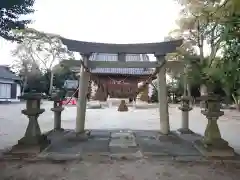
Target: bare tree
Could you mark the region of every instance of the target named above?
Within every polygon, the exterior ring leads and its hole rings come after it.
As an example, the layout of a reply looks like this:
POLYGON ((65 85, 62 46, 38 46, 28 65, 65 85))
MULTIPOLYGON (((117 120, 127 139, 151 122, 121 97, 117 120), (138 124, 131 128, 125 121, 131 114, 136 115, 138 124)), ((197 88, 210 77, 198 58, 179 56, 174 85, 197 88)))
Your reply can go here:
POLYGON ((28 50, 27 45, 21 45, 23 44, 19 45, 18 45, 16 49, 12 51, 12 55, 16 58, 11 66, 11 69, 17 74, 21 77, 22 82, 21 87, 22 87, 21 91, 23 94, 25 90, 30 79, 32 79, 37 76, 41 73, 39 65, 37 61, 35 61, 28 52, 28 50))
POLYGON ((43 72, 48 72, 50 73, 49 82, 49 93, 50 95, 52 91, 54 74, 53 69, 54 65, 59 63, 61 60, 65 59, 69 59, 74 57, 73 53, 67 50, 65 46, 62 43, 58 36, 51 34, 47 34, 43 32, 40 32, 34 29, 27 29, 20 31, 16 31, 17 35, 22 37, 23 40, 21 44, 19 44, 15 53, 21 60, 22 64, 24 61, 26 66, 27 62, 29 62, 38 65, 40 71, 43 72), (24 54, 24 56, 21 55, 24 54))

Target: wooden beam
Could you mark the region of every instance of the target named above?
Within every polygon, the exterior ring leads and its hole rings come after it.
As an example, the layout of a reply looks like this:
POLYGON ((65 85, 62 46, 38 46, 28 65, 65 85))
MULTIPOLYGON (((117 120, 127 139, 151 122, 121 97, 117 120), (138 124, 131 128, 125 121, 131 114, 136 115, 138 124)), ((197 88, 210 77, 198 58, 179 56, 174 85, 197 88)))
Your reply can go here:
MULTIPOLYGON (((164 57, 161 62, 154 61, 142 62, 144 61, 138 62, 133 61, 127 62, 119 62, 94 61, 88 61, 88 67, 91 68, 96 68, 96 66, 103 68, 103 67, 110 68, 116 67, 119 68, 133 68, 131 67, 140 68, 155 68, 160 67, 163 61, 164 61, 164 57)), ((67 67, 74 71, 79 71, 80 65, 81 67, 81 61, 79 60, 64 60, 62 61, 61 61, 60 65, 63 66, 67 67)), ((184 67, 184 62, 182 61, 166 61, 166 68, 168 68, 172 70, 173 71, 182 71, 184 67)))
POLYGON ((80 68, 81 66, 81 60, 62 60, 60 63, 61 66, 66 67, 73 68, 71 67, 76 67, 80 68))
POLYGON ((155 68, 161 66, 159 65, 161 64, 156 61, 139 61, 141 62, 133 61, 124 62, 122 61, 89 61, 88 63, 88 67, 92 69, 99 68, 155 68))
POLYGON ((161 55, 165 55, 168 53, 175 52, 176 48, 181 46, 183 41, 182 39, 178 40, 168 41, 157 43, 150 43, 130 44, 119 44, 99 43, 90 42, 78 41, 69 39, 61 37, 60 38, 62 42, 62 43, 68 47, 68 50, 83 53, 81 54, 101 53, 105 53, 116 54, 120 53, 131 54, 150 54, 161 55))
MULTIPOLYGON (((92 69, 99 68, 153 68, 160 67, 161 63, 162 62, 152 61, 129 61, 125 62, 121 61, 88 61, 87 63, 87 67, 92 69)), ((64 60, 59 63, 63 66, 67 67, 71 69, 71 68, 75 69, 75 67, 80 67, 81 65, 81 61, 79 60, 64 60)))

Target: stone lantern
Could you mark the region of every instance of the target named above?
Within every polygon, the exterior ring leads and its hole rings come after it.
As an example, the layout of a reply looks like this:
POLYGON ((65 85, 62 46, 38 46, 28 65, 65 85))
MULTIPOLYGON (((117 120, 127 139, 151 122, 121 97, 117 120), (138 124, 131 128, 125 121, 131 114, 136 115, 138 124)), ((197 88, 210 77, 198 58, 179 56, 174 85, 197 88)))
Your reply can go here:
POLYGON ((26 147, 26 150, 30 150, 32 148, 29 148, 30 146, 37 147, 38 151, 40 151, 46 147, 50 142, 45 135, 42 135, 41 132, 40 127, 38 123, 38 119, 39 115, 43 113, 45 110, 40 108, 41 100, 44 96, 40 93, 30 92, 31 93, 27 93, 20 97, 22 99, 26 100, 26 109, 22 110, 22 113, 28 117, 29 121, 24 137, 19 140, 17 145, 12 148, 11 152, 15 152, 16 148, 18 152, 19 145, 22 148, 26 147))
POLYGON ((54 129, 52 130, 57 131, 62 131, 63 129, 61 127, 61 114, 64 109, 62 106, 62 100, 63 102, 65 95, 64 97, 64 92, 60 90, 55 91, 57 92, 52 93, 51 97, 52 98, 50 99, 54 101, 53 106, 54 107, 50 110, 54 112, 54 129))
POLYGON ((125 100, 121 100, 120 104, 118 108, 119 113, 120 112, 124 112, 128 111, 128 108, 126 104, 125 100))
POLYGON ((218 156, 216 157, 225 156, 234 156, 235 154, 233 149, 229 146, 227 141, 223 140, 221 137, 220 131, 218 126, 217 121, 220 116, 224 115, 224 111, 220 111, 220 97, 212 93, 207 94, 209 95, 203 96, 200 98, 205 102, 205 106, 203 110, 201 110, 201 113, 206 116, 206 117, 208 121, 207 127, 206 127, 203 139, 195 142, 195 146, 203 155, 208 156, 218 156))
POLYGON ((179 108, 182 112, 182 124, 180 129, 178 129, 178 132, 181 134, 193 134, 193 133, 189 128, 189 110, 190 112, 193 108, 190 106, 190 102, 192 98, 189 96, 184 95, 184 96, 181 97, 181 106, 179 108))

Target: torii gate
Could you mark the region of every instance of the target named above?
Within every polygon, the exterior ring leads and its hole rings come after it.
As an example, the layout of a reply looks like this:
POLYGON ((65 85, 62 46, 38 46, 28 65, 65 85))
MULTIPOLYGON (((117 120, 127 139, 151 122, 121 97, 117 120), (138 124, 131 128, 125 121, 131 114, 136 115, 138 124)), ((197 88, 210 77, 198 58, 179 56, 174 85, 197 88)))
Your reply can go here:
POLYGON ((68 50, 78 52, 82 55, 83 59, 81 62, 78 60, 66 60, 61 63, 66 64, 69 66, 80 66, 79 93, 77 106, 76 127, 75 131, 78 134, 84 133, 85 127, 86 105, 86 96, 90 75, 87 69, 99 67, 100 68, 155 68, 160 70, 155 73, 157 74, 158 88, 159 111, 160 113, 160 132, 163 134, 168 134, 170 130, 169 120, 168 105, 167 97, 166 74, 166 68, 172 66, 170 62, 165 63, 165 54, 171 53, 175 51, 177 47, 181 46, 183 41, 179 40, 169 41, 157 43, 126 44, 116 44, 98 43, 79 41, 64 38, 60 37, 63 43, 63 44, 67 46, 68 50), (126 62, 122 61, 94 61, 88 60, 92 53, 128 54, 154 54, 157 60, 157 61, 142 62, 130 61, 126 62))

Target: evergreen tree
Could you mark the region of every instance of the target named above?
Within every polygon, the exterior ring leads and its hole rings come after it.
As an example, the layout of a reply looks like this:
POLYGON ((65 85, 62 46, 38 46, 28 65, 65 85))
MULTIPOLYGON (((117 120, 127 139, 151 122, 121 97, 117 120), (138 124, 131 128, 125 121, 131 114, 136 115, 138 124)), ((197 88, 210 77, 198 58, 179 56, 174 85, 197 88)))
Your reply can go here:
POLYGON ((1 0, 0 3, 0 36, 7 40, 19 40, 13 32, 12 34, 12 29, 24 29, 28 23, 32 22, 31 21, 27 19, 24 19, 23 16, 26 15, 30 14, 34 12, 33 5, 35 1, 36 0, 1 0))

